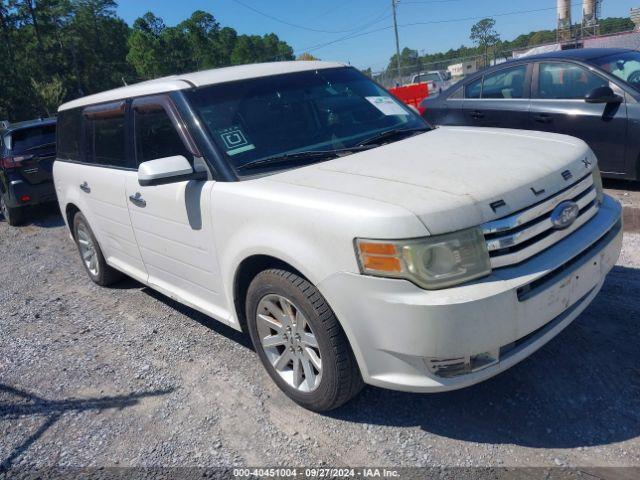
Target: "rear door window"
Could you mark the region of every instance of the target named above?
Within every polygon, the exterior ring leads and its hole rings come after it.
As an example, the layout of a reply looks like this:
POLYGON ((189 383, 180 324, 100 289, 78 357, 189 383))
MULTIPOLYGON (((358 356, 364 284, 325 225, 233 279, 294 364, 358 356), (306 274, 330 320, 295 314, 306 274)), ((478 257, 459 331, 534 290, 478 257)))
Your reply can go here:
POLYGON ((85 127, 86 137, 85 146, 87 153, 87 160, 98 165, 121 168, 126 168, 130 167, 126 154, 125 141, 125 125, 124 104, 110 108, 105 106, 104 109, 92 110, 85 110, 85 127))
POLYGON ((503 69, 484 76, 481 98, 486 99, 521 99, 525 97, 525 83, 527 68, 526 64, 516 67, 503 69))
POLYGON ((609 86, 608 81, 585 68, 576 64, 560 62, 539 63, 539 69, 538 88, 536 93, 536 97, 542 99, 583 99, 592 90, 601 86, 609 86))

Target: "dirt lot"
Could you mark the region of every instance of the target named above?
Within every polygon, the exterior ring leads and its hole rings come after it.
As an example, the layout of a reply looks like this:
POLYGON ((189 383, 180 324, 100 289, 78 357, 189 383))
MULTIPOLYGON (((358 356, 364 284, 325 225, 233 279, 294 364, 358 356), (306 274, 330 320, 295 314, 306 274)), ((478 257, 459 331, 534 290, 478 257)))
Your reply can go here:
POLYGON ((279 392, 263 370, 245 337, 130 280, 108 290, 93 285, 85 274, 60 217, 53 211, 42 213, 32 225, 12 229, 0 221, 0 468, 11 466, 218 466, 223 465, 376 466, 640 466, 640 235, 626 234, 623 255, 593 305, 554 341, 511 370, 483 384, 457 392, 431 395, 404 394, 368 387, 355 401, 328 415, 313 414, 298 407, 279 392))

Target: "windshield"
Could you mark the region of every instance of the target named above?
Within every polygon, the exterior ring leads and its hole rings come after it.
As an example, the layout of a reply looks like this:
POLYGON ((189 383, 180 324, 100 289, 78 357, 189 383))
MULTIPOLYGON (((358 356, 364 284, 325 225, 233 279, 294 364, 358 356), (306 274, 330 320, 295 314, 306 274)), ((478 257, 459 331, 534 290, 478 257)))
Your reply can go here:
POLYGON ((591 62, 611 74, 626 82, 635 89, 640 91, 640 52, 623 52, 591 60, 591 62))
POLYGON ((55 149, 56 135, 56 125, 44 125, 41 126, 17 130, 11 134, 10 143, 8 146, 11 150, 13 155, 20 155, 29 152, 34 152, 38 150, 44 150, 51 151, 55 149))
MULTIPOLYGON (((188 98, 214 141, 236 169, 266 159, 302 152, 347 150, 383 132, 402 129, 424 129, 429 127, 423 119, 357 70, 346 68, 322 69, 261 78, 257 78, 199 88, 186 93, 188 98)), ((323 161, 319 155, 315 161, 323 161)))

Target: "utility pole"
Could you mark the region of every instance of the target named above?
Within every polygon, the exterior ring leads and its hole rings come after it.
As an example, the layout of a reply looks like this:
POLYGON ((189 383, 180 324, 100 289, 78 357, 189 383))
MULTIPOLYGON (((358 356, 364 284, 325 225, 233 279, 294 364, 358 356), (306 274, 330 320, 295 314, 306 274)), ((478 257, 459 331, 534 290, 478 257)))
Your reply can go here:
POLYGON ((396 10, 399 0, 391 0, 392 2, 393 18, 395 33, 396 48, 397 58, 396 57, 397 63, 397 73, 398 77, 397 82, 400 83, 402 78, 401 69, 400 48, 399 39, 396 10))

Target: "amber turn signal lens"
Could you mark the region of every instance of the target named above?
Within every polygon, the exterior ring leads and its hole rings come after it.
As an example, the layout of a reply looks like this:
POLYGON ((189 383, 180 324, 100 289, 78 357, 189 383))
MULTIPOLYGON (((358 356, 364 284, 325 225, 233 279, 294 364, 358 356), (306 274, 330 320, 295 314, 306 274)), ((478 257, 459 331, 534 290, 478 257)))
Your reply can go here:
POLYGON ((402 268, 401 264, 400 259, 393 257, 385 257, 377 256, 363 255, 363 263, 365 268, 369 270, 388 272, 401 272, 402 268))
POLYGON ((360 242, 359 245, 360 252, 364 255, 396 255, 397 252, 394 244, 384 243, 374 243, 360 242))

